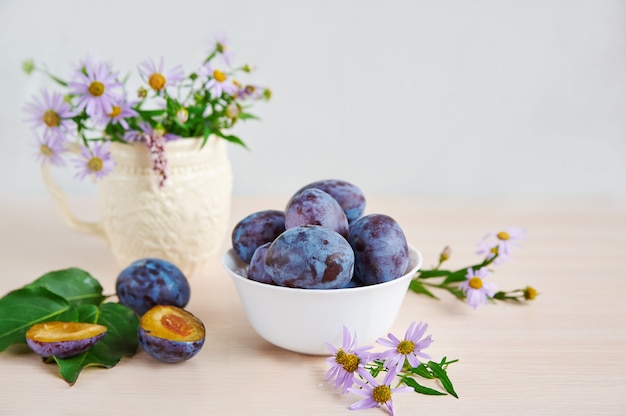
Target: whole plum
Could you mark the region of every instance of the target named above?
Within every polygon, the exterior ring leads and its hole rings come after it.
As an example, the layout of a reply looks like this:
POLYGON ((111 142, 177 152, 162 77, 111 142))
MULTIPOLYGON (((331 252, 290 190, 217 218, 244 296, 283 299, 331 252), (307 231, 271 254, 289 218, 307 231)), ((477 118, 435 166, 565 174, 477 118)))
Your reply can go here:
POLYGON ((277 285, 297 288, 316 289, 331 289, 344 287, 351 279, 354 269, 354 253, 346 239, 335 231, 324 227, 313 225, 290 227, 270 244, 264 257, 266 271, 277 285))
POLYGON ((174 306, 164 305, 157 305, 149 310, 141 317, 138 329, 138 341, 141 346, 149 355, 158 360, 169 363, 177 363, 191 358, 197 354, 203 346, 205 341, 205 327, 201 320, 186 310, 174 306))
POLYGON ((271 277, 265 269, 264 256, 271 243, 272 242, 268 242, 258 247, 255 251, 250 262, 247 275, 248 279, 254 280, 262 283, 275 284, 271 277))
POLYGON ((239 258, 246 263, 250 263, 254 251, 261 245, 272 241, 285 230, 285 212, 278 210, 264 210, 250 214, 237 223, 233 229, 231 238, 233 249, 239 258))
POLYGON ((321 226, 332 230, 347 238, 349 231, 349 225, 345 213, 337 201, 327 193, 314 187, 303 191, 293 196, 288 203, 285 212, 285 228, 288 229, 298 226, 313 225, 321 226))
POLYGON ((332 196, 339 204, 345 212, 348 222, 351 223, 362 216, 365 209, 366 202, 364 194, 358 187, 351 183, 343 180, 335 179, 326 179, 307 184, 295 193, 298 194, 304 190, 313 188, 322 190, 332 196))
POLYGON ((107 327, 103 325, 88 323, 51 321, 33 325, 25 334, 26 343, 34 352, 43 357, 55 356, 59 358, 68 358, 79 354, 86 351, 103 338, 107 331, 107 327))
POLYGON ((360 218, 350 226, 350 235, 348 240, 354 251, 355 257, 355 276, 366 285, 381 283, 393 280, 401 276, 405 273, 409 263, 408 245, 403 231, 397 222, 389 216, 382 214, 370 214, 360 218))
POLYGON ((116 292, 121 304, 131 309, 140 316, 155 305, 173 305, 182 308, 186 306, 190 298, 190 286, 186 277, 176 265, 165 260, 153 258, 146 258, 134 262, 122 271, 118 276, 116 282, 116 292))

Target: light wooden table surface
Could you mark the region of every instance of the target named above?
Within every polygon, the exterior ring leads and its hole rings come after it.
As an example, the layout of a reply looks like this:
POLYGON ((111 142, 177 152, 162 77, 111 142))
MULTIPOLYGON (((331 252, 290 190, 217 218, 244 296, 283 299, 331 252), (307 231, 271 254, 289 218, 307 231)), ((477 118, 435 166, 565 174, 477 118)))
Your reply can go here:
MULTIPOLYGON (((491 279, 502 289, 512 289, 531 284, 541 293, 531 305, 496 304, 474 310, 448 296, 439 302, 408 292, 392 331, 401 336, 411 321, 427 321, 435 343, 427 350, 436 359, 444 355, 461 360, 448 370, 460 398, 423 396, 413 393, 394 395, 396 415, 626 415, 626 204, 610 199, 513 200, 509 199, 370 199, 366 211, 389 214, 401 224, 409 242, 423 253, 426 267, 435 263, 442 248, 449 244, 454 252, 449 267, 463 267, 477 261, 476 246, 485 233, 511 226, 525 227, 529 237, 514 254, 512 261, 496 267, 491 279)), ((360 397, 340 394, 325 381, 326 357, 303 356, 274 347, 259 337, 249 325, 231 281, 218 260, 206 273, 190 277, 192 294, 188 309, 205 321, 208 340, 199 355, 184 363, 173 365, 159 363, 141 351, 111 369, 85 368, 72 388, 57 375, 55 365, 44 365, 39 358, 23 347, 11 347, 0 355, 0 415, 289 415, 386 415, 382 409, 352 411, 347 408, 360 397)), ((119 267, 101 240, 66 230, 49 199, 13 199, 0 204, 1 256, 0 295, 26 284, 48 271, 74 266, 90 271, 103 285, 106 293, 112 293, 119 267)), ((264 209, 282 209, 288 198, 235 198, 233 206, 232 224, 252 212, 264 209)), ((96 217, 88 203, 78 202, 86 217, 96 217)))

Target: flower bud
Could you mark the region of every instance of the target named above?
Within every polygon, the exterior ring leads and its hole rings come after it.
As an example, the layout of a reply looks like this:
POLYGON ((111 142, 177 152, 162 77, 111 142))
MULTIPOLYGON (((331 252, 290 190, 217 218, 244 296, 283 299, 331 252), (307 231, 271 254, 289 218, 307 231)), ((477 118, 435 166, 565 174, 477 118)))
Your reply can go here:
POLYGON ((35 65, 33 60, 32 59, 28 59, 23 61, 22 66, 23 71, 27 74, 31 74, 35 69, 35 65))
POLYGON ((188 111, 186 108, 182 107, 177 111, 176 115, 177 119, 180 124, 184 124, 187 122, 189 115, 188 111))
POLYGON ((142 86, 137 91, 137 96, 140 98, 145 98, 147 95, 147 89, 142 86))
POLYGON ((449 259, 451 255, 451 249, 449 246, 445 246, 441 253, 440 254, 439 258, 439 262, 442 263, 449 259))
POLYGON ((272 97, 272 93, 270 89, 265 89, 263 93, 263 97, 264 96, 266 100, 268 100, 272 97))
POLYGON ((538 294, 536 289, 530 286, 527 286, 523 291, 524 299, 527 300, 534 300, 538 294))
POLYGON ((234 103, 230 103, 226 108, 226 116, 232 119, 236 119, 239 115, 240 111, 239 107, 234 103))

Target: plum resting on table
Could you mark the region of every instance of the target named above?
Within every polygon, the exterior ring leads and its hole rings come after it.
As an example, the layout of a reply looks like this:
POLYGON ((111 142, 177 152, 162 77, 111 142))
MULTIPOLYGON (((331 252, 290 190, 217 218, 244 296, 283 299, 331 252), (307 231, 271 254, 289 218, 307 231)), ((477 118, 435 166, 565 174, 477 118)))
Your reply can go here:
POLYGON ((264 257, 266 271, 277 285, 297 288, 316 289, 331 289, 344 287, 352 278, 354 267, 354 253, 346 239, 336 232, 324 227, 313 225, 293 227, 285 231, 270 244, 264 257))
POLYGON ((59 358, 68 358, 77 355, 86 351, 98 342, 107 333, 107 327, 102 325, 89 323, 69 322, 51 321, 33 325, 26 333, 26 343, 34 352, 43 357, 55 356, 59 358))
POLYGON ((366 285, 381 283, 393 280, 405 274, 409 262, 408 245, 403 231, 397 222, 389 216, 382 214, 370 214, 360 218, 350 226, 350 234, 348 240, 354 251, 355 257, 355 277, 366 285))
POLYGON ((171 305, 184 308, 190 300, 190 286, 186 277, 176 265, 162 259, 146 258, 134 262, 120 273, 116 281, 116 292, 121 304, 131 309, 139 316, 143 315, 146 311, 156 305, 171 305))
POLYGON ((285 230, 285 212, 278 210, 264 210, 250 214, 237 223, 233 229, 231 238, 233 249, 238 257, 246 263, 250 263, 254 251, 261 245, 272 241, 281 233, 285 230))
POLYGON ((297 194, 304 190, 313 188, 322 190, 332 196, 339 204, 345 212, 348 222, 351 223, 362 216, 364 212, 366 203, 363 192, 355 185, 346 181, 335 179, 327 179, 311 183, 303 187, 295 193, 297 194))
POLYGON ((334 198, 325 192, 315 188, 311 188, 298 193, 291 198, 287 205, 285 212, 285 228, 288 229, 298 226, 311 225, 316 225, 328 228, 338 233, 347 238, 349 230, 348 220, 342 208, 334 198))
POLYGON ((138 331, 138 341, 141 346, 149 355, 158 360, 169 363, 177 363, 191 358, 197 354, 203 346, 205 341, 205 328, 202 321, 186 310, 174 306, 164 305, 157 305, 146 312, 140 319, 138 331))

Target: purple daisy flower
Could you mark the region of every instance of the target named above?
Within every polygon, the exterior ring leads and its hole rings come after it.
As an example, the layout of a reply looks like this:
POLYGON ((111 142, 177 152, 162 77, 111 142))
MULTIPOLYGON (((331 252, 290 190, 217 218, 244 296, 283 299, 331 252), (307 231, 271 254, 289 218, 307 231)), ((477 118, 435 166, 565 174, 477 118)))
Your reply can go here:
POLYGON ((25 106, 25 110, 32 116, 27 120, 31 122, 35 128, 44 126, 44 137, 52 136, 60 141, 66 141, 68 137, 76 127, 76 123, 70 119, 76 115, 69 104, 65 102, 62 93, 54 92, 50 96, 46 90, 41 90, 42 100, 33 95, 32 101, 25 106))
POLYGON ((66 164, 61 155, 65 150, 63 143, 55 137, 48 135, 50 136, 41 138, 37 136, 37 157, 41 162, 42 167, 46 163, 58 166, 64 166, 66 164))
POLYGON ((106 125, 107 123, 119 124, 127 130, 129 129, 129 125, 125 118, 129 118, 138 116, 138 113, 132 108, 131 104, 125 101, 121 101, 113 105, 111 113, 99 117, 98 122, 106 125))
POLYGON ((113 170, 115 163, 109 151, 109 141, 94 144, 93 150, 86 146, 81 146, 81 158, 74 160, 75 167, 78 168, 78 172, 76 173, 75 177, 79 179, 83 179, 88 175, 92 175, 97 179, 101 179, 113 170))
MULTIPOLYGON (((217 33, 215 36, 215 49, 220 55, 228 67, 232 67, 232 59, 233 55, 229 48, 229 42, 226 34, 222 33, 217 33)), ((209 53, 213 52, 211 50, 209 53)))
POLYGON ((367 350, 374 348, 371 346, 357 347, 358 343, 356 333, 353 338, 345 325, 343 328, 343 340, 341 348, 337 348, 328 343, 326 344, 328 349, 333 355, 326 360, 331 366, 325 375, 328 381, 335 380, 335 388, 342 386, 343 393, 347 392, 349 388, 353 385, 356 375, 370 374, 365 370, 364 365, 371 358, 367 350))
POLYGON ((489 298, 493 297, 496 291, 496 287, 493 283, 485 281, 488 271, 486 267, 483 267, 475 271, 470 266, 466 275, 466 280, 460 283, 459 287, 463 290, 467 298, 467 302, 474 310, 481 304, 487 304, 489 298))
POLYGON ((414 391, 413 388, 407 386, 394 388, 390 386, 397 373, 393 369, 389 369, 381 385, 368 373, 364 373, 363 377, 367 382, 355 378, 355 383, 361 388, 349 388, 348 391, 358 395, 365 396, 365 398, 349 406, 351 410, 357 410, 378 407, 382 405, 386 406, 392 416, 394 415, 392 399, 392 395, 399 392, 405 392, 414 391))
POLYGON ((205 74, 210 78, 205 86, 210 92, 213 97, 220 97, 224 93, 234 96, 238 93, 238 87, 232 81, 228 79, 225 73, 217 69, 213 69, 209 62, 203 68, 200 74, 205 74))
POLYGON ((147 142, 150 136, 160 135, 166 142, 181 139, 181 136, 165 132, 162 128, 154 129, 148 122, 142 121, 139 125, 140 130, 130 130, 126 132, 124 136, 124 140, 128 142, 147 142))
POLYGON ((167 85, 169 87, 174 86, 184 78, 184 72, 182 66, 179 65, 167 71, 164 70, 164 59, 161 57, 158 65, 151 59, 146 60, 140 64, 139 69, 140 73, 142 76, 153 90, 158 92, 164 90, 167 85))
POLYGON ((77 108, 80 112, 84 109, 89 116, 96 118, 102 117, 112 113, 113 107, 119 98, 115 90, 121 87, 121 83, 116 80, 116 74, 111 72, 110 66, 103 62, 97 62, 91 58, 85 61, 84 73, 82 68, 76 74, 74 80, 67 84, 70 89, 70 93, 78 96, 77 108))
POLYGON ((483 240, 478 243, 479 248, 476 253, 479 255, 485 256, 485 260, 489 260, 493 259, 497 254, 498 256, 493 262, 495 265, 503 263, 510 258, 510 256, 499 252, 499 245, 490 244, 483 240))
POLYGON ((497 240, 498 254, 506 256, 510 256, 510 254, 512 247, 518 240, 522 240, 526 238, 526 232, 523 228, 517 227, 510 227, 500 231, 487 234, 484 238, 495 237, 497 240))
POLYGON ((412 322, 406 332, 403 340, 399 339, 391 333, 388 334, 388 339, 382 338, 378 339, 377 343, 391 348, 381 353, 379 358, 386 361, 386 366, 391 369, 393 368, 396 373, 401 372, 406 360, 413 367, 418 367, 420 363, 419 358, 430 359, 430 356, 421 351, 432 344, 432 339, 430 335, 423 337, 429 324, 420 322, 418 323, 412 322))

